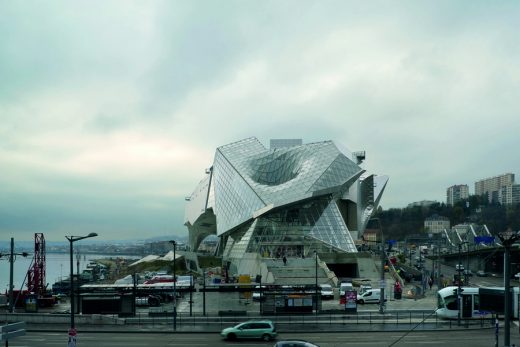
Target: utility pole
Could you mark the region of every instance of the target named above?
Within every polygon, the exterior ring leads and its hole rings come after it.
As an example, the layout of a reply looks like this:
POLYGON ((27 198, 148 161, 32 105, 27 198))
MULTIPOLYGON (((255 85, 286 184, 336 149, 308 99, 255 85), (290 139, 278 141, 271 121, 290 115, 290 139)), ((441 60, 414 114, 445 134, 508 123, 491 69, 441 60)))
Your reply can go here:
POLYGON ((385 280, 385 263, 386 259, 385 246, 383 232, 381 224, 378 218, 378 222, 381 238, 381 273, 380 294, 380 302, 379 313, 384 313, 384 309, 385 289, 386 285, 385 280))
POLYGON ((461 253, 462 243, 458 243, 458 262, 457 266, 458 278, 457 300, 458 312, 457 322, 459 327, 461 324, 461 313, 462 309, 461 290, 461 271, 462 273, 461 264, 461 253))
POLYGON ((14 238, 11 238, 10 253, 10 259, 9 257, 10 265, 10 273, 9 292, 9 312, 13 314, 13 274, 14 254, 14 238))
POLYGON ((205 276, 206 272, 206 269, 203 269, 203 316, 206 316, 206 280, 205 276))
POLYGON ((458 283, 457 294, 458 312, 458 316, 457 320, 459 327, 461 324, 462 306, 462 287, 461 289, 462 272, 464 271, 464 267, 462 266, 461 259, 461 253, 462 245, 467 243, 465 240, 464 242, 460 242, 458 245, 458 263, 456 267, 456 269, 458 273, 458 283))
POLYGON ((170 243, 172 243, 173 247, 173 327, 174 331, 176 331, 177 325, 177 318, 176 299, 176 280, 177 282, 176 273, 176 246, 177 244, 175 240, 171 240, 170 243))
POLYGON ((315 259, 315 313, 317 316, 318 312, 318 255, 316 250, 314 251, 315 259))
MULTIPOLYGON (((14 282, 13 278, 14 272, 14 262, 16 258, 17 255, 20 255, 24 257, 27 257, 28 253, 27 252, 17 253, 14 252, 14 238, 11 238, 10 247, 10 252, 7 256, 10 263, 10 268, 9 291, 9 301, 8 312, 13 313, 14 311, 14 298, 13 294, 14 286, 13 282, 14 282)), ((6 255, 1 253, 0 253, 0 258, 6 255)))

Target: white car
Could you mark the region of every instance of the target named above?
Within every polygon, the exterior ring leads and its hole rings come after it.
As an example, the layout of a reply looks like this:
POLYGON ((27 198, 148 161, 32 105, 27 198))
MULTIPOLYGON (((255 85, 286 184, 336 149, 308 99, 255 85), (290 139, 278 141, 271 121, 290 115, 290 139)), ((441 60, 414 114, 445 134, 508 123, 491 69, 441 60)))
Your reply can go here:
MULTIPOLYGON (((255 286, 252 293, 252 297, 253 301, 263 301, 265 300, 265 296, 262 295, 260 291, 260 286, 255 286)), ((266 287, 262 286, 262 290, 265 290, 265 288, 266 287)))
POLYGON ((329 284, 321 284, 319 285, 320 289, 320 294, 322 299, 333 299, 334 297, 333 289, 331 285, 329 284))
MULTIPOLYGON (((357 294, 357 303, 361 304, 368 303, 378 303, 380 302, 381 294, 381 290, 379 289, 371 289, 358 296, 357 294)), ((386 290, 385 293, 385 297, 384 301, 388 301, 387 300, 386 290)))
POLYGON ((352 283, 348 282, 344 282, 340 284, 340 297, 344 297, 347 290, 348 291, 354 290, 353 285, 352 283))

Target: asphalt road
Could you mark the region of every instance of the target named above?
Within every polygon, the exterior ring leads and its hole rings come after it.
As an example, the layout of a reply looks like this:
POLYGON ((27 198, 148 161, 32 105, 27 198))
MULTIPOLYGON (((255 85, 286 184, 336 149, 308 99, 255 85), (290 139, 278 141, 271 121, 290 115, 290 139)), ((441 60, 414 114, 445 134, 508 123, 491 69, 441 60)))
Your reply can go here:
MULTIPOLYGON (((308 333, 304 334, 288 333, 281 334, 277 340, 290 339, 305 339, 322 347, 358 346, 377 347, 427 346, 434 347, 464 346, 479 347, 489 347, 495 345, 494 329, 483 329, 481 330, 446 331, 419 331, 406 334, 406 332, 372 332, 328 333, 308 333)), ((138 347, 143 346, 166 347, 183 347, 236 346, 249 347, 274 346, 274 341, 267 342, 252 340, 232 342, 223 340, 219 334, 190 334, 178 333, 174 335, 165 333, 143 333, 139 334, 129 333, 84 333, 77 337, 77 347, 138 347)), ((30 347, 67 346, 67 335, 60 333, 30 332, 25 336, 19 337, 9 342, 10 347, 30 347)), ((520 346, 520 335, 516 332, 511 332, 511 342, 520 346)), ((504 343, 501 339, 498 346, 504 343)))

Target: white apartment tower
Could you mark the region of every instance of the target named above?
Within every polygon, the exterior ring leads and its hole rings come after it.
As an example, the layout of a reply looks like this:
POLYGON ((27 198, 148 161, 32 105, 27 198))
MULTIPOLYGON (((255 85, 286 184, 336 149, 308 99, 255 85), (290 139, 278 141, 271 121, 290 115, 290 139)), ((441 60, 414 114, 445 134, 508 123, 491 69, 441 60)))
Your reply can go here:
POLYGON ((453 185, 447 189, 447 205, 452 206, 456 204, 459 201, 470 198, 469 197, 469 190, 468 185, 453 185))
POLYGON ((510 173, 500 175, 480 180, 475 183, 475 194, 479 196, 486 195, 490 203, 511 204, 513 203, 513 194, 514 178, 514 174, 510 173))

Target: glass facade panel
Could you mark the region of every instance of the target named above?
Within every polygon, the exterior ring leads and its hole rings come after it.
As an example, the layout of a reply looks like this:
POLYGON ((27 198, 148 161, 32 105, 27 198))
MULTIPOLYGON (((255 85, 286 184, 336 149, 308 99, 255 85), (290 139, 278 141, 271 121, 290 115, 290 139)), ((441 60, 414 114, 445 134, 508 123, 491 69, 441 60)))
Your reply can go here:
POLYGON ((240 175, 218 150, 215 159, 214 167, 215 189, 215 213, 217 217, 217 234, 219 235, 252 218, 253 212, 265 206, 265 205, 247 183, 243 179, 240 175))

